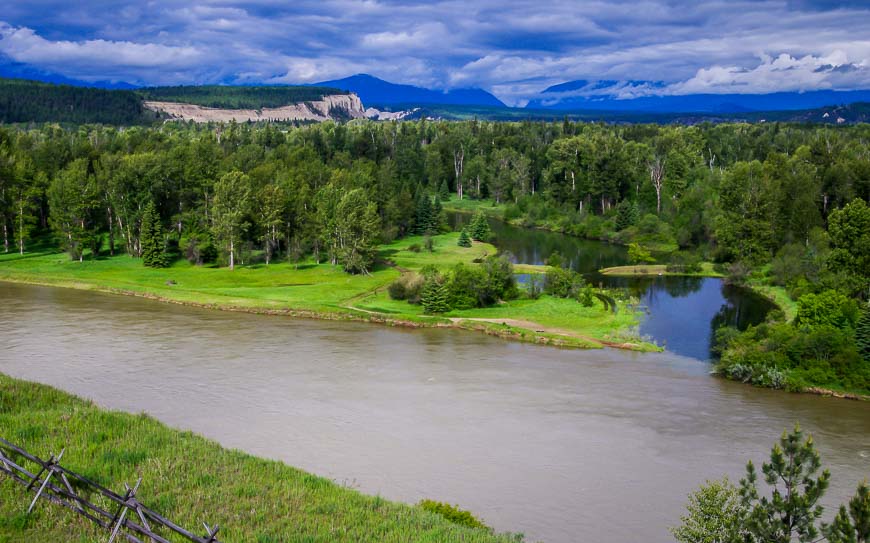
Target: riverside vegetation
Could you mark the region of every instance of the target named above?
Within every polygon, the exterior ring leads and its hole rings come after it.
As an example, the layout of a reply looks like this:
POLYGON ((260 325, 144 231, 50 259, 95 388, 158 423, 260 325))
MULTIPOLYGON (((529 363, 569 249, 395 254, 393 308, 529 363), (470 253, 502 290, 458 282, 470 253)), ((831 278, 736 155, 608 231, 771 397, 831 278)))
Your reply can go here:
POLYGON ((661 262, 686 272, 709 260, 733 282, 746 282, 779 296, 776 302, 793 310, 790 315, 774 312, 767 323, 741 333, 727 330, 717 334, 722 375, 755 384, 798 390, 817 387, 863 393, 870 390, 866 308, 870 267, 870 163, 868 126, 822 127, 773 123, 672 126, 551 123, 421 122, 398 123, 350 122, 306 126, 165 124, 155 128, 87 126, 67 130, 54 125, 0 129, 0 218, 7 257, 0 268, 4 278, 132 291, 193 303, 330 312, 337 315, 400 320, 457 325, 463 321, 496 333, 556 340, 579 343, 645 346, 625 333, 634 317, 631 311, 610 312, 615 296, 573 281, 562 299, 533 280, 524 293, 509 284, 485 285, 497 263, 458 245, 461 234, 444 234, 438 210, 446 206, 481 210, 487 198, 506 221, 629 245, 635 262, 661 262), (150 275, 147 289, 133 279, 136 262, 156 246, 176 259, 168 270, 150 275), (423 276, 435 305, 390 298, 387 286, 404 273, 410 285, 423 276), (50 234, 71 259, 64 264, 55 256, 29 254, 35 240, 50 234), (94 285, 100 269, 115 271, 113 284, 94 285), (582 313, 608 330, 581 329, 582 313), (489 294, 462 296, 459 288, 476 289, 489 294), (418 255, 429 254, 433 270, 418 255), (178 256, 204 268, 188 267, 178 256))

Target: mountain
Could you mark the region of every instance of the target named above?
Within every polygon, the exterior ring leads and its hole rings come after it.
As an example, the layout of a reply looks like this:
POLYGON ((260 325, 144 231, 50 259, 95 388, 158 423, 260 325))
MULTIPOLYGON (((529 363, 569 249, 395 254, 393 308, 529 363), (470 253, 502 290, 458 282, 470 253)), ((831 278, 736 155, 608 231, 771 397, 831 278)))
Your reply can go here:
POLYGON ((645 95, 662 90, 665 86, 662 82, 642 81, 615 81, 611 80, 593 81, 579 80, 559 84, 547 88, 527 104, 528 109, 581 110, 662 113, 686 113, 691 112, 720 114, 814 109, 834 104, 844 104, 870 101, 870 90, 844 91, 823 90, 802 92, 780 92, 765 94, 699 94, 677 95, 645 95))
POLYGON ((367 74, 358 74, 346 78, 315 83, 314 86, 331 87, 350 91, 358 95, 366 106, 388 106, 453 105, 466 105, 500 107, 507 107, 500 100, 488 92, 478 88, 456 89, 447 91, 433 90, 414 86, 391 83, 367 74))

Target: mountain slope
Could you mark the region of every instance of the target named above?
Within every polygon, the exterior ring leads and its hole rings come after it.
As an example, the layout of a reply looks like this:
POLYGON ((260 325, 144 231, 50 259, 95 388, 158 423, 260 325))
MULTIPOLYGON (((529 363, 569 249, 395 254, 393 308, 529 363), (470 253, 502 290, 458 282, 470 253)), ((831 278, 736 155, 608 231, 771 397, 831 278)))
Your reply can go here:
POLYGON ((407 105, 431 105, 435 104, 450 105, 470 105, 500 107, 505 107, 504 103, 491 94, 481 89, 473 88, 444 91, 433 90, 409 85, 396 84, 385 81, 367 74, 359 74, 341 79, 317 83, 313 85, 337 88, 350 91, 360 96, 361 100, 368 106, 407 105))
POLYGON ((653 95, 637 96, 658 91, 665 86, 661 82, 639 81, 592 81, 579 80, 564 83, 547 88, 527 104, 528 109, 586 110, 669 113, 689 112, 722 114, 758 111, 779 111, 812 109, 830 105, 870 101, 870 90, 846 91, 823 90, 803 92, 781 92, 765 94, 697 94, 657 96, 653 95))

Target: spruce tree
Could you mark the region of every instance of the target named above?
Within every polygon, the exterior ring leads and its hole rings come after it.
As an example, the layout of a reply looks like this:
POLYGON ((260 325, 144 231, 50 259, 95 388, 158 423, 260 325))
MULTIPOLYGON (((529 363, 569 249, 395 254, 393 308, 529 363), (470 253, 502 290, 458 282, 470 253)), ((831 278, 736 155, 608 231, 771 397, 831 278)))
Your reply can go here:
POLYGON ((433 277, 427 281, 423 288, 421 296, 421 304, 426 314, 444 313, 450 310, 448 299, 448 293, 446 285, 439 281, 433 277))
POLYGON ((426 234, 429 230, 432 219, 432 214, 431 203, 429 197, 425 192, 421 192, 418 198, 415 216, 415 233, 419 235, 426 234))
POLYGON ((489 241, 493 235, 486 217, 482 212, 478 212, 474 217, 470 225, 470 232, 472 239, 479 241, 489 241))
POLYGON ((856 325, 855 334, 855 338, 857 349, 864 359, 865 361, 870 362, 870 307, 865 307, 856 325))
POLYGON ((617 213, 615 225, 617 231, 620 231, 633 225, 637 222, 639 214, 636 203, 624 199, 617 207, 617 213))
POLYGON ((458 246, 467 248, 472 246, 472 241, 466 229, 464 227, 461 231, 458 241, 458 246))
POLYGON ((429 229, 427 233, 432 234, 437 234, 440 230, 442 222, 443 208, 440 196, 436 194, 431 208, 429 224, 429 229))
POLYGON ((154 203, 149 201, 144 210, 141 226, 141 232, 140 236, 142 247, 143 262, 146 267, 159 268, 166 267, 168 263, 164 249, 163 231, 161 226, 160 219, 155 207, 154 203))

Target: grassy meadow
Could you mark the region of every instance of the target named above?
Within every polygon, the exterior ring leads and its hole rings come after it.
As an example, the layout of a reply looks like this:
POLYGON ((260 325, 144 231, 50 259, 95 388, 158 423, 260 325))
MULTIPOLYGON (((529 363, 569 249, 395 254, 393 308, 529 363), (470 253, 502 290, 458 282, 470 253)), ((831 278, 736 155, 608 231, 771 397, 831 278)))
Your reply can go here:
MULTIPOLYGON (((74 261, 45 242, 22 255, 10 253, 0 255, 0 280, 143 296, 167 301, 213 308, 328 318, 341 318, 426 326, 455 326, 520 340, 580 347, 600 347, 615 341, 622 347, 646 350, 654 347, 637 340, 625 341, 638 319, 637 313, 624 307, 617 315, 605 311, 601 304, 586 309, 574 300, 557 300, 545 296, 537 300, 514 300, 491 308, 451 312, 437 317, 423 315, 421 306, 389 299, 385 288, 403 273, 434 265, 445 271, 459 262, 473 265, 474 261, 498 253, 494 245, 476 242, 469 248, 458 247, 458 232, 433 237, 433 252, 425 250, 423 236, 409 237, 379 247, 379 265, 368 275, 349 275, 338 266, 310 261, 293 264, 286 261, 237 266, 235 270, 212 265, 196 267, 181 258, 165 269, 146 268, 140 260, 126 255, 104 256, 92 259, 86 255, 83 262, 74 261), (481 319, 513 319, 509 326, 499 328, 481 319), (475 319, 473 327, 464 320, 475 319)), ((542 273, 547 268, 539 266, 518 266, 517 272, 542 273)))
MULTIPOLYGON (((392 502, 364 494, 275 461, 260 459, 235 450, 229 450, 195 434, 172 429, 145 415, 133 415, 99 408, 92 403, 43 385, 17 380, 0 374, 0 436, 43 458, 66 447, 62 465, 117 491, 143 477, 139 497, 146 505, 188 529, 200 533, 203 521, 221 526, 220 541, 241 543, 424 542, 496 543, 520 540, 516 536, 492 534, 488 529, 462 527, 419 507, 392 502)), ((33 495, 0 473, 0 543, 47 541, 86 542, 109 540, 93 523, 68 510, 41 500, 31 517, 24 515, 33 495)))

